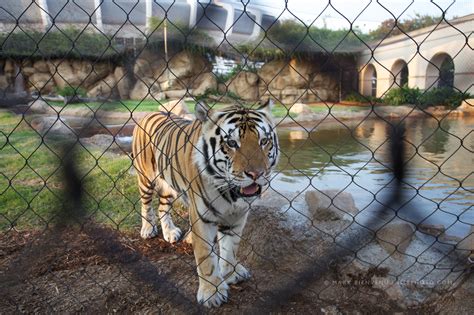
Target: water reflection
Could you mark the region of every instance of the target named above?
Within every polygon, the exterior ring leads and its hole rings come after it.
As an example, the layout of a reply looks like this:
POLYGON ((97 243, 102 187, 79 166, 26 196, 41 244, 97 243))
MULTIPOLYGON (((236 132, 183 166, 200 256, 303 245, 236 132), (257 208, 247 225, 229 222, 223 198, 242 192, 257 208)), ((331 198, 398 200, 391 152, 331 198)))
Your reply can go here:
MULTIPOLYGON (((324 123, 311 132, 280 128, 279 133, 282 154, 279 166, 279 172, 272 184, 272 188, 290 191, 303 191, 307 189, 343 189, 352 193, 359 208, 369 212, 374 206, 374 199, 381 200, 388 190, 392 177, 389 167, 387 134, 388 122, 376 120, 368 120, 359 125, 324 123)), ((453 224, 449 231, 456 235, 467 231, 469 224, 474 224, 474 193, 473 156, 474 137, 472 132, 474 125, 474 119, 470 118, 444 120, 440 123, 432 119, 413 119, 406 122, 406 137, 407 145, 406 156, 408 171, 404 186, 406 202, 406 206, 400 209, 398 215, 410 219, 409 212, 415 209, 424 214, 417 221, 427 218, 425 222, 432 223, 442 222, 447 228, 453 224)))

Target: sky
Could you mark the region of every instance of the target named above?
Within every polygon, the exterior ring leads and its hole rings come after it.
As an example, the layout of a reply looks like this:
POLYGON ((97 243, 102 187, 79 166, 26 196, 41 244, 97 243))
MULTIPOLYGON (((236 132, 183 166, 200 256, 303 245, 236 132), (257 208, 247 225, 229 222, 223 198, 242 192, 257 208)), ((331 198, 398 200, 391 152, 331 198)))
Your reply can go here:
POLYGON ((288 0, 287 10, 285 10, 285 0, 235 0, 231 2, 246 2, 259 8, 278 16, 283 12, 282 18, 298 18, 309 25, 316 19, 314 25, 320 27, 325 26, 332 29, 350 28, 350 23, 342 16, 345 16, 350 22, 355 19, 354 26, 359 27, 362 31, 367 32, 376 28, 382 21, 393 17, 390 12, 396 17, 400 17, 401 20, 414 17, 416 13, 426 15, 441 16, 442 10, 446 10, 446 18, 450 19, 474 13, 474 0, 362 0, 327 0, 323 1, 315 0, 288 0))

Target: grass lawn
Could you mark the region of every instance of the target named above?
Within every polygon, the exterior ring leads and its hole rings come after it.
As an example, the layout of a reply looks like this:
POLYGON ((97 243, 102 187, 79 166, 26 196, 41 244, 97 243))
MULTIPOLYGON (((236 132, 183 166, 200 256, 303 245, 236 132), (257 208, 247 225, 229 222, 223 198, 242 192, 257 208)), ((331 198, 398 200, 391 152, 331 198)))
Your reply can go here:
MULTIPOLYGON (((32 228, 44 228, 54 222, 57 210, 69 206, 65 202, 62 186, 61 165, 58 146, 65 140, 46 138, 44 142, 39 135, 18 116, 5 111, 0 111, 0 202, 2 206, 0 214, 0 230, 5 230, 13 226, 20 230, 32 228)), ((76 143, 75 147, 84 189, 84 204, 88 216, 96 221, 110 225, 115 228, 128 229, 139 225, 140 220, 139 211, 140 207, 139 198, 135 176, 129 174, 132 160, 126 155, 119 155, 97 150, 88 151, 76 143)))
MULTIPOLYGON (((95 111, 99 110, 118 112, 151 112, 159 110, 160 106, 160 103, 164 103, 168 100, 162 100, 159 102, 152 100, 145 100, 141 101, 131 100, 119 100, 121 101, 105 102, 93 102, 70 104, 67 105, 68 108, 83 108, 87 107, 95 111)), ((287 115, 294 117, 297 115, 288 113, 288 106, 286 107, 280 104, 276 104, 273 108, 272 112, 275 118, 281 118, 287 115)), ((218 102, 209 102, 207 103, 215 109, 223 108, 229 104, 218 102)), ((326 106, 311 106, 311 109, 316 112, 327 112, 328 110, 326 106)), ((195 101, 185 101, 186 104, 190 113, 194 113, 195 105, 195 101)), ((64 103, 57 101, 48 101, 49 104, 56 107, 64 107, 64 103)))

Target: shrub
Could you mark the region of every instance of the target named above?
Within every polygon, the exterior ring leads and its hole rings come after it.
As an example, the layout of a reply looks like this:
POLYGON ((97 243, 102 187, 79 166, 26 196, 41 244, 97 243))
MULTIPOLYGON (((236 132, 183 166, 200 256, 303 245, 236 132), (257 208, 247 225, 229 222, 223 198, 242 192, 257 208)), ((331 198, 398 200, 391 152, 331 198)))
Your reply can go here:
POLYGON ((19 58, 31 57, 52 58, 58 58, 62 57, 77 58, 109 59, 113 57, 117 57, 120 53, 114 47, 110 38, 102 33, 85 32, 75 28, 68 28, 61 31, 49 31, 46 33, 35 31, 19 31, 9 34, 0 34, 0 56, 4 57, 19 58))
POLYGON ((87 93, 85 89, 78 87, 66 86, 63 88, 57 88, 56 90, 57 94, 62 96, 65 97, 72 96, 76 96, 85 97, 87 93))
POLYGON ((372 96, 367 96, 361 95, 361 94, 356 92, 352 92, 346 96, 344 100, 347 101, 351 102, 368 103, 381 103, 382 101, 382 99, 372 96))
POLYGON ((399 88, 393 88, 387 92, 382 101, 386 104, 398 106, 404 104, 417 104, 422 94, 421 90, 418 88, 410 88, 406 85, 399 88))
POLYGON ((423 93, 419 99, 419 105, 423 108, 430 106, 444 105, 450 108, 455 108, 459 106, 463 100, 473 97, 468 93, 463 93, 455 90, 450 87, 442 87, 440 88, 433 88, 423 93))
POLYGON ((257 72, 257 68, 253 65, 246 64, 244 65, 238 64, 232 68, 227 74, 221 74, 217 75, 217 79, 218 83, 225 83, 230 79, 232 78, 240 72, 242 71, 246 71, 255 73, 257 72))

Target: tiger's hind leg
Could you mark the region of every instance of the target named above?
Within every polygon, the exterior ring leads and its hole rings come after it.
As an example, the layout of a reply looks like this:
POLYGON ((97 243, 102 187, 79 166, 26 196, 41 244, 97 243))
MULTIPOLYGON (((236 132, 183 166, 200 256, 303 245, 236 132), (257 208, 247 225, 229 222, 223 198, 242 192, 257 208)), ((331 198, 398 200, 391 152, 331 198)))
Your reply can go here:
POLYGON ((152 206, 152 202, 155 184, 144 176, 139 176, 139 186, 141 205, 141 209, 142 225, 140 234, 142 238, 146 239, 154 237, 159 233, 157 228, 156 221, 157 220, 155 211, 152 206))
POLYGON ((158 213, 162 229, 163 237, 167 242, 174 243, 180 240, 183 234, 180 228, 175 226, 170 213, 171 213, 173 203, 176 198, 176 193, 165 181, 161 179, 157 179, 157 192, 159 196, 159 203, 158 213))

